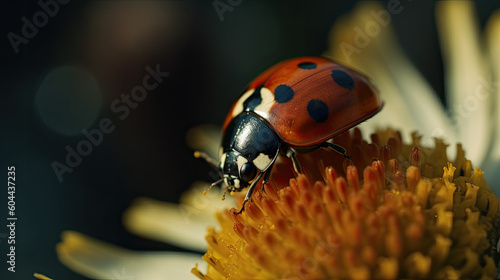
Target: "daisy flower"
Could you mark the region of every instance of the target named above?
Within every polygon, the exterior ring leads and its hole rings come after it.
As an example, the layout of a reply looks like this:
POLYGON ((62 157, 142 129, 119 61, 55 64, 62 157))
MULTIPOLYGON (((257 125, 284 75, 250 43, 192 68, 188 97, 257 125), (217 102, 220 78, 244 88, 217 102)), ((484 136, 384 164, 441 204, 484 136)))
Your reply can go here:
MULTIPOLYGON (((265 193, 255 192, 242 215, 235 215, 239 208, 217 212, 217 217, 221 230, 209 228, 207 238, 209 248, 203 258, 209 265, 206 274, 195 267, 192 272, 202 280, 233 279, 457 279, 497 279, 497 243, 500 232, 500 201, 488 188, 480 169, 472 170, 471 162, 466 159, 461 146, 457 146, 457 157, 451 164, 446 154, 446 145, 440 140, 436 140, 434 149, 421 146, 421 138, 413 133, 411 144, 403 144, 400 132, 386 130, 372 134, 370 142, 364 141, 358 129, 352 135, 348 132, 333 139, 334 143, 343 145, 352 156, 352 163, 331 151, 322 151, 303 156, 300 160, 310 170, 317 170, 322 174, 299 175, 285 183, 283 173, 293 168, 285 163, 278 164, 278 173, 265 187, 265 193)), ((244 198, 240 195, 239 206, 244 198)))
MULTIPOLYGON (((352 156, 352 162, 346 161, 339 155, 325 151, 318 151, 298 158, 309 172, 298 177, 287 162, 277 164, 264 193, 256 192, 242 215, 232 215, 243 198, 237 197, 237 202, 220 201, 220 194, 213 191, 202 197, 204 185, 197 185, 177 205, 141 198, 124 214, 124 224, 133 232, 139 235, 179 245, 195 251, 206 251, 202 261, 198 254, 165 252, 161 253, 135 252, 96 240, 76 232, 64 232, 57 251, 61 261, 75 271, 92 278, 121 279, 240 279, 283 279, 352 278, 356 279, 439 278, 447 279, 470 278, 497 279, 499 201, 483 178, 483 169, 493 190, 500 191, 495 173, 500 169, 500 148, 492 139, 498 137, 500 122, 498 88, 500 56, 493 51, 499 49, 500 39, 492 35, 500 33, 500 14, 493 14, 486 27, 484 45, 478 38, 479 30, 472 2, 443 1, 437 4, 436 15, 446 71, 448 110, 440 103, 432 89, 405 56, 397 43, 389 22, 383 21, 362 46, 356 43, 355 30, 368 28, 387 9, 375 3, 361 3, 352 13, 341 18, 333 27, 330 40, 331 48, 324 54, 346 65, 360 70, 375 80, 386 104, 381 113, 352 132, 340 135, 333 140, 347 149, 352 156), (446 143, 463 143, 448 154, 446 143), (400 131, 379 130, 388 125, 400 131), (429 137, 422 138, 415 134, 415 129, 429 137), (404 141, 403 136, 411 135, 411 141, 404 141)), ((210 151, 209 142, 218 144, 219 134, 200 135, 195 130, 189 139, 205 139, 206 150, 210 151)))

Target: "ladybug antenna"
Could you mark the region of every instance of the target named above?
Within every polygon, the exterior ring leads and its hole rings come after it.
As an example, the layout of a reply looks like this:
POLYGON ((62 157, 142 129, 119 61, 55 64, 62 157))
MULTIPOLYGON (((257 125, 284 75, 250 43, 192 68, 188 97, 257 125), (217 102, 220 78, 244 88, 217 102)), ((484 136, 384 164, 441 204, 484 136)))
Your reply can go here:
POLYGON ((194 157, 197 158, 201 158, 205 160, 211 165, 215 168, 217 169, 218 167, 218 162, 209 156, 207 153, 199 151, 195 151, 194 153, 194 157))
POLYGON ((221 199, 221 200, 225 200, 226 194, 228 189, 226 188, 221 199))
POLYGON ((223 180, 223 178, 220 179, 211 184, 203 193, 203 195, 207 195, 205 194, 214 186, 220 184, 223 180))

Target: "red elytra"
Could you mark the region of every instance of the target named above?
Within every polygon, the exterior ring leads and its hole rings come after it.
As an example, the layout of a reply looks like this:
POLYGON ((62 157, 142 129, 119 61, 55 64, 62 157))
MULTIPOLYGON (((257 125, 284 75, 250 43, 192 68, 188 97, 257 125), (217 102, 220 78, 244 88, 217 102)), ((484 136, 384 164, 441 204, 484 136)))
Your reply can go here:
POLYGON ((267 122, 281 139, 287 146, 299 148, 313 146, 326 141, 364 121, 371 117, 381 110, 383 103, 379 96, 378 91, 369 78, 359 72, 322 57, 301 57, 284 61, 269 68, 251 82, 245 91, 234 104, 228 114, 223 125, 223 133, 232 119, 244 111, 252 112, 267 122), (247 102, 256 89, 260 89, 261 102, 247 102), (245 101, 253 106, 245 105, 245 101))

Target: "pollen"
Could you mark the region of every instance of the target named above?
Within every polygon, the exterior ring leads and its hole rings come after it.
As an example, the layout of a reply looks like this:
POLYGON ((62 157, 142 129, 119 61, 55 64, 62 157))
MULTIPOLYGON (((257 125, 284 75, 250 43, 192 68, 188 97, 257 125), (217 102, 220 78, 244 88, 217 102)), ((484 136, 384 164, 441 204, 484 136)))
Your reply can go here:
MULTIPOLYGON (((347 159, 331 151, 321 150, 299 157, 305 174, 294 174, 292 163, 285 160, 275 166, 271 179, 264 187, 264 192, 256 191, 242 214, 234 215, 237 209, 229 209, 215 214, 221 229, 209 228, 207 236, 208 249, 203 258, 209 265, 206 273, 193 268, 192 273, 201 279, 402 279, 496 279, 498 258, 497 245, 499 235, 500 200, 492 193, 483 177, 483 172, 466 159, 461 146, 457 146, 457 158, 451 162, 447 157, 445 144, 437 138, 434 148, 420 146, 420 136, 413 134, 409 144, 404 143, 399 132, 390 130, 378 131, 370 136, 371 142, 363 140, 360 130, 356 129, 334 138, 334 142, 346 148, 351 158, 347 159)), ((241 206, 244 196, 238 192, 236 196, 241 206)))

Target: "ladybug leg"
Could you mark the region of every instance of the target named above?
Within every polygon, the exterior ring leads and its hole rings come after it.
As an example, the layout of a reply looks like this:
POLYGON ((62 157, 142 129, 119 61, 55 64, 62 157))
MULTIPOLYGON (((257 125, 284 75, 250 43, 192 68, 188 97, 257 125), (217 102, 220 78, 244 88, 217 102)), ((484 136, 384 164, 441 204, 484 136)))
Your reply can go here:
POLYGON ((264 173, 265 172, 260 172, 257 176, 253 181, 250 186, 246 194, 243 204, 241 208, 235 215, 238 215, 242 213, 244 209, 245 205, 251 198, 254 191, 255 187, 257 183, 262 177, 264 173))
POLYGON ((292 161, 294 169, 297 174, 302 174, 302 169, 300 164, 296 156, 297 153, 295 149, 288 147, 287 151, 286 152, 286 157, 290 158, 292 161))
POLYGON ((339 145, 333 143, 327 142, 323 142, 319 147, 327 149, 332 149, 336 152, 340 154, 345 158, 349 159, 350 158, 347 154, 346 156, 346 149, 343 147, 339 145))
POLYGON ((274 164, 274 160, 265 172, 267 173, 264 175, 261 191, 262 194, 264 192, 264 188, 265 184, 269 181, 271 173, 271 172, 274 164))

